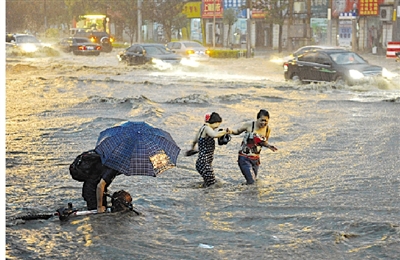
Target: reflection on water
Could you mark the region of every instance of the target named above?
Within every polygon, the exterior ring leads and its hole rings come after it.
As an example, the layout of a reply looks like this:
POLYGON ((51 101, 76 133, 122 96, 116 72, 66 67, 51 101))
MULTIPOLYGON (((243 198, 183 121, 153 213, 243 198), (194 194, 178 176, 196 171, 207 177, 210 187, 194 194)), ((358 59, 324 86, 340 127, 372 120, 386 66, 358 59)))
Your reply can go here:
POLYGON ((331 259, 340 256, 345 259, 395 259, 399 254, 399 202, 400 120, 399 91, 381 91, 371 86, 364 91, 349 89, 338 90, 326 85, 314 84, 299 86, 263 78, 228 77, 202 69, 201 73, 156 72, 150 69, 122 68, 118 65, 111 68, 77 67, 66 62, 48 65, 16 65, 7 73, 6 137, 6 257, 10 259, 60 258, 89 259, 331 259), (214 167, 218 182, 214 188, 199 189, 202 179, 195 169, 196 156, 186 157, 180 154, 177 167, 170 169, 156 178, 140 176, 118 176, 110 187, 112 191, 123 189, 132 194, 135 206, 143 214, 114 214, 77 217, 61 223, 57 218, 24 222, 11 221, 12 217, 28 214, 51 213, 71 201, 75 207, 82 208, 86 205, 81 197, 81 183, 72 180, 68 172, 68 166, 79 153, 93 148, 101 131, 123 121, 146 121, 169 132, 184 152, 188 148, 206 112, 216 111, 224 118, 221 127, 237 127, 245 121, 255 119, 256 112, 263 108, 270 111, 271 142, 280 149, 276 154, 266 150, 262 152, 259 180, 252 186, 241 185, 244 181, 237 165, 237 152, 242 136, 233 136, 229 145, 216 147, 214 167), (46 66, 46 72, 36 69, 46 66))

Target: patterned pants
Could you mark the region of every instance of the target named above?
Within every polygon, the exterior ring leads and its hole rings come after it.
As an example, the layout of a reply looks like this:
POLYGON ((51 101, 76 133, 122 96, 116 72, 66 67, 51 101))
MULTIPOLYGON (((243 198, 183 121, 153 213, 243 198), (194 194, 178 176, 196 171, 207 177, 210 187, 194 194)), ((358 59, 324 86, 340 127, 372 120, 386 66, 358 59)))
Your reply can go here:
POLYGON ((215 141, 214 139, 210 137, 205 137, 207 138, 200 138, 198 142, 199 149, 199 153, 198 158, 196 162, 196 169, 203 178, 204 182, 204 186, 207 187, 212 185, 216 183, 214 172, 212 167, 212 163, 214 155, 215 145, 215 141))

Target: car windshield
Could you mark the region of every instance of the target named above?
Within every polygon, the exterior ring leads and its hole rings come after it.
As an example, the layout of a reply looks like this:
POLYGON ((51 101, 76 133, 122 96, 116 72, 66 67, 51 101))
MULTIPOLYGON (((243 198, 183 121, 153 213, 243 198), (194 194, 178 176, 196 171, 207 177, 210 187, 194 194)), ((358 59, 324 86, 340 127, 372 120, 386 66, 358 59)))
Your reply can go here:
POLYGON ((163 47, 157 46, 145 46, 144 49, 145 49, 147 54, 158 55, 164 54, 168 54, 171 52, 169 52, 165 49, 163 47))
POLYGON ((39 43, 39 42, 35 37, 31 36, 20 36, 16 38, 18 43, 39 43))
POLYGON ((363 64, 367 63, 365 60, 355 53, 354 53, 348 52, 350 53, 334 53, 330 54, 331 57, 333 61, 334 61, 338 64, 342 65, 349 64, 363 64))
POLYGON ((311 50, 317 49, 319 48, 305 47, 303 48, 302 48, 293 53, 294 56, 298 56, 298 55, 302 54, 311 50))
POLYGON ((204 47, 202 45, 196 42, 186 42, 188 43, 184 43, 186 47, 204 47))

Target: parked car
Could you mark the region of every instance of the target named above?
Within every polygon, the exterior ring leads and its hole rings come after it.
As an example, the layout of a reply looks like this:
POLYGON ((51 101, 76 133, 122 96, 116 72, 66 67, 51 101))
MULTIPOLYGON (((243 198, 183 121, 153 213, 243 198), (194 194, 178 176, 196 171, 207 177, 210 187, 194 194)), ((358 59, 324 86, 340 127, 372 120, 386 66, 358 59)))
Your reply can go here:
POLYGON ((147 43, 149 44, 134 44, 128 48, 118 54, 117 56, 120 62, 124 62, 128 65, 136 65, 160 61, 160 60, 167 63, 174 64, 179 64, 182 59, 180 55, 170 52, 166 48, 163 44, 153 44, 147 43))
POLYGON ((309 46, 304 46, 296 50, 296 51, 289 55, 283 58, 283 62, 286 62, 292 60, 298 56, 306 52, 307 52, 319 49, 342 49, 344 48, 334 46, 330 46, 314 45, 307 45, 309 46))
POLYGON ((15 49, 25 53, 32 53, 37 51, 44 47, 43 46, 42 44, 35 36, 26 34, 6 34, 6 48, 10 50, 14 50, 15 49))
POLYGON ((170 42, 166 44, 167 48, 173 52, 181 55, 192 60, 199 61, 208 61, 210 57, 209 58, 210 51, 205 47, 199 43, 194 41, 177 41, 175 42, 170 42))
POLYGON ((115 39, 106 32, 101 31, 85 30, 81 29, 83 30, 78 30, 74 31, 74 37, 81 37, 88 38, 91 42, 96 43, 101 45, 101 51, 107 52, 111 52, 113 48, 112 42, 113 44, 114 40, 115 39))
POLYGON ((73 54, 78 55, 94 55, 98 56, 100 53, 101 49, 101 45, 91 42, 88 38, 78 37, 67 37, 69 38, 65 38, 60 41, 59 45, 62 51, 67 52, 73 52, 73 54))
POLYGON ((285 79, 299 81, 306 83, 313 82, 335 82, 339 85, 353 85, 370 79, 376 77, 385 77, 389 75, 388 71, 382 67, 370 64, 359 55, 353 52, 341 49, 319 49, 307 52, 290 61, 284 63, 283 67, 285 79))

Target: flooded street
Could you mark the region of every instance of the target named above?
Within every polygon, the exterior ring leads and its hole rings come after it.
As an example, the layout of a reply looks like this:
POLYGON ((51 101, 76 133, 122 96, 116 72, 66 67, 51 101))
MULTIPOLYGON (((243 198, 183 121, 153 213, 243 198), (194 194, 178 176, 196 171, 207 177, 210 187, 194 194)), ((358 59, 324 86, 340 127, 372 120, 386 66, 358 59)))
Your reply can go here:
MULTIPOLYGON (((8 57, 6 64, 6 259, 310 259, 398 259, 400 252, 400 83, 398 75, 392 82, 374 82, 370 84, 337 89, 330 84, 297 85, 284 81, 282 67, 270 60, 274 55, 235 59, 212 60, 197 67, 179 67, 162 71, 152 66, 136 67, 119 64, 114 51, 97 57, 86 57, 63 54, 59 57, 22 58, 8 57), (51 213, 70 202, 79 209, 86 206, 81 194, 82 183, 72 180, 68 168, 77 155, 94 147, 101 131, 127 120, 147 122, 170 133, 182 150, 176 167, 166 171, 156 178, 141 176, 117 176, 110 186, 111 191, 126 190, 131 194, 135 208, 143 214, 109 214, 74 217, 63 223, 56 217, 47 220, 15 221, 13 217, 30 214, 51 213), (213 165, 218 182, 213 188, 200 188, 202 179, 195 169, 196 156, 185 157, 184 152, 188 149, 207 112, 218 112, 223 119, 221 127, 238 128, 243 122, 254 120, 259 109, 267 109, 271 116, 269 124, 272 130, 269 142, 280 149, 276 153, 263 149, 258 180, 255 185, 242 185, 244 179, 237 164, 237 155, 242 136, 233 136, 227 145, 216 147, 213 165)), ((392 60, 383 60, 392 73, 400 73, 399 65, 392 60)), ((371 57, 373 63, 379 58, 371 57)))

